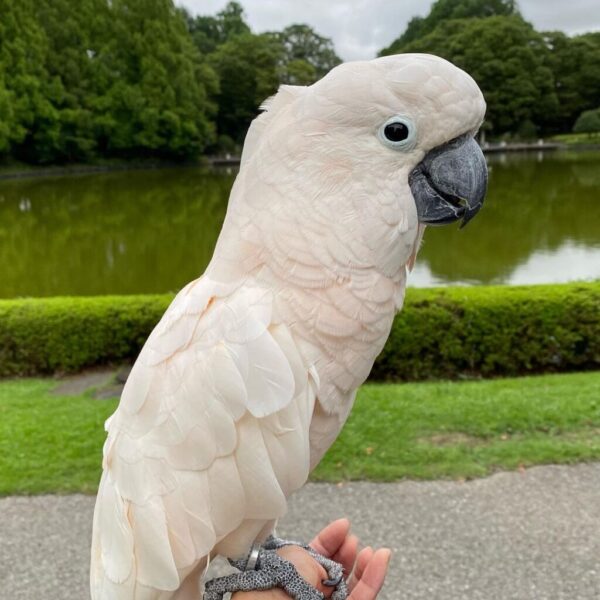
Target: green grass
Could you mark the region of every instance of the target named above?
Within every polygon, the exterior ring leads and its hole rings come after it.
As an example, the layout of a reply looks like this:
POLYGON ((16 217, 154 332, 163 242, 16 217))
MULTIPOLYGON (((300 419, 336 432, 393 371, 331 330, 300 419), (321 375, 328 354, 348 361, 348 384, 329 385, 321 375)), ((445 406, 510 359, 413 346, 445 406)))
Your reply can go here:
MULTIPOLYGON (((396 384, 369 384, 362 388, 351 416, 342 434, 312 477, 322 482, 361 479, 384 481, 401 479, 466 478, 482 476, 497 470, 548 463, 571 463, 600 458, 600 372, 485 381, 396 384)), ((61 397, 52 394, 53 380, 25 379, 0 381, 0 495, 45 493, 94 492, 100 473, 101 449, 104 438, 103 423, 116 407, 116 400, 94 400, 91 396, 61 397)))
POLYGON ((315 480, 330 481, 361 479, 388 481, 403 478, 425 479, 481 477, 496 470, 550 463, 570 463, 600 458, 600 372, 532 377, 488 381, 368 385, 363 388, 343 432, 313 476, 315 480))
POLYGON ((600 144, 600 134, 574 133, 568 133, 566 134, 559 134, 551 137, 548 141, 571 145, 581 145, 600 144))
POLYGON ((88 396, 70 397, 59 397, 50 392, 57 382, 50 380, 18 380, 0 381, 0 495, 14 494, 61 493, 74 492, 95 493, 100 473, 101 450, 105 435, 102 422, 115 410, 117 400, 95 400, 88 396))

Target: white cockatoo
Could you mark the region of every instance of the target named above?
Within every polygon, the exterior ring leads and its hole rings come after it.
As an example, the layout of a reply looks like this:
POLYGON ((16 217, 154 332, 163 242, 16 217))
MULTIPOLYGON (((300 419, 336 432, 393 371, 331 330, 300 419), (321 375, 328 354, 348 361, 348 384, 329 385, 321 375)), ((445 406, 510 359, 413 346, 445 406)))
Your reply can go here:
POLYGON ((95 509, 91 570, 92 600, 199 600, 206 566, 213 556, 237 557, 246 556, 254 543, 265 539, 286 510, 286 499, 301 486, 339 433, 351 409, 358 387, 365 381, 388 336, 395 314, 402 306, 408 269, 412 267, 425 225, 471 219, 482 204, 487 178, 485 160, 474 138, 486 111, 483 97, 473 78, 447 61, 430 55, 405 54, 342 64, 310 87, 282 86, 251 125, 245 141, 240 170, 231 192, 227 214, 212 260, 204 275, 182 288, 146 342, 126 384, 118 409, 108 421, 102 476, 95 509))

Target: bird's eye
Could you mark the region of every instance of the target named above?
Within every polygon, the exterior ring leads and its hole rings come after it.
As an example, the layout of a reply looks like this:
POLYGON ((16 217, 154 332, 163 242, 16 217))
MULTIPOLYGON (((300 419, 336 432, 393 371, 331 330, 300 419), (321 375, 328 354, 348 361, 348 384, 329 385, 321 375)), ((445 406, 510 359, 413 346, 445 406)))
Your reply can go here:
POLYGON ((405 150, 411 148, 415 138, 415 128, 412 122, 407 117, 394 116, 386 121, 380 128, 378 134, 379 139, 387 146, 396 149, 401 149, 405 150))
POLYGON ((409 134, 409 130, 406 124, 401 122, 394 122, 385 126, 384 130, 384 134, 387 140, 394 142, 399 142, 403 141, 408 138, 409 134))

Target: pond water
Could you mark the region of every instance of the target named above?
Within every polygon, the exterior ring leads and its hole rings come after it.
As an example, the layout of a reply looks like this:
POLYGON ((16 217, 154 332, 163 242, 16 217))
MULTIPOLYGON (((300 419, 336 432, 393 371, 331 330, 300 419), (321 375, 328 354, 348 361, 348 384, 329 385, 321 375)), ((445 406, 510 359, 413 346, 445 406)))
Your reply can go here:
MULTIPOLYGON (((209 262, 225 213, 226 203, 235 174, 189 168, 153 171, 122 172, 0 181, 0 297, 145 293, 174 291, 200 274, 209 262)), ((521 284, 600 279, 600 151, 560 152, 490 155, 490 187, 486 204, 478 217, 463 231, 454 226, 429 230, 408 284, 415 286, 470 284, 521 284)))

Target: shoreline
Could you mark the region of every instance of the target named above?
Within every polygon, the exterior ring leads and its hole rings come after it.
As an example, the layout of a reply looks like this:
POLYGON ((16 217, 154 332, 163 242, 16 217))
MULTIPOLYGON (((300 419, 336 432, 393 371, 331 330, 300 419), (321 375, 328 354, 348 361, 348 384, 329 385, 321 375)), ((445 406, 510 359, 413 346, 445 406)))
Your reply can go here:
POLYGON ((187 168, 194 167, 210 167, 211 163, 207 157, 201 157, 198 161, 179 163, 160 162, 152 163, 137 162, 108 164, 84 164, 62 165, 42 166, 24 165, 15 166, 13 171, 10 166, 0 166, 0 180, 22 179, 38 177, 48 177, 70 175, 101 173, 106 173, 122 171, 154 170, 187 168))
MULTIPOLYGON (((131 162, 99 164, 83 164, 40 166, 28 165, 0 166, 0 180, 23 179, 29 178, 116 172, 121 171, 176 169, 195 167, 235 167, 240 165, 240 156, 231 156, 202 156, 196 161, 180 163, 164 162, 131 162)), ((484 154, 516 153, 565 150, 583 151, 600 150, 600 144, 570 144, 549 142, 543 144, 535 143, 487 144, 481 148, 484 154)))

